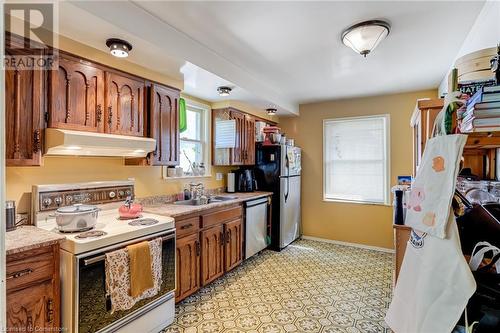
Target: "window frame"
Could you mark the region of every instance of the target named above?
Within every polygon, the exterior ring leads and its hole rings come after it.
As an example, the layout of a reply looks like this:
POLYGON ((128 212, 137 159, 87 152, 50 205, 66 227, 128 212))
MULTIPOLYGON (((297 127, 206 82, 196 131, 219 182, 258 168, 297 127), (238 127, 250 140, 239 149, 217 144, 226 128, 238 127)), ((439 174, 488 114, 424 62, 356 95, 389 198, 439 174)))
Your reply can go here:
POLYGON ((323 191, 323 202, 350 203, 356 204, 390 206, 390 191, 391 169, 391 157, 390 159, 391 151, 391 139, 390 114, 381 114, 377 115, 358 116, 350 117, 346 117, 323 119, 323 126, 322 130, 323 138, 323 153, 322 157, 323 171, 322 175, 323 191), (384 192, 384 197, 383 202, 363 200, 350 200, 338 198, 326 197, 326 170, 327 172, 326 159, 327 145, 325 131, 325 127, 328 123, 335 122, 350 121, 368 119, 373 119, 375 118, 384 119, 385 139, 385 157, 383 161, 385 165, 384 170, 384 183, 385 187, 384 192))
MULTIPOLYGON (((201 143, 202 149, 202 161, 205 165, 205 175, 201 176, 187 175, 180 177, 167 177, 167 167, 163 167, 163 178, 167 180, 174 180, 196 178, 207 178, 212 177, 211 162, 211 151, 210 147, 211 137, 211 106, 183 97, 186 104, 186 110, 190 109, 195 109, 201 111, 201 127, 200 140, 188 139, 182 139, 181 133, 179 133, 179 148, 181 141, 201 143)), ((182 152, 183 151, 179 151, 179 164, 182 152)))

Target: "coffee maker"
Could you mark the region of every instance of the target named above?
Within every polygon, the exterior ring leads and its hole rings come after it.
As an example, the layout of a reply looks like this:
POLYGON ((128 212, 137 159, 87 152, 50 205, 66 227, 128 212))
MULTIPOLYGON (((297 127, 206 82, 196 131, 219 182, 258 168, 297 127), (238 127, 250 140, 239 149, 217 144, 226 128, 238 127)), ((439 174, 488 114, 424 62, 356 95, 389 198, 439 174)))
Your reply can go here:
POLYGON ((252 192, 256 190, 257 190, 257 186, 256 181, 254 174, 254 171, 251 169, 240 169, 235 171, 236 175, 236 191, 239 192, 252 192))

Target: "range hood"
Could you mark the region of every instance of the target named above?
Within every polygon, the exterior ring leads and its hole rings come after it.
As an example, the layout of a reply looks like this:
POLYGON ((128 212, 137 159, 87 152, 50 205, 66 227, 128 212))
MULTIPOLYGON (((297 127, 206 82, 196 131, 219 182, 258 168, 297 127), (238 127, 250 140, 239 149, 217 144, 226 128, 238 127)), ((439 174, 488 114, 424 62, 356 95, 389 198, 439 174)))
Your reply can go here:
POLYGON ((48 128, 45 131, 45 155, 52 155, 94 156, 113 157, 144 157, 155 149, 156 145, 156 140, 149 138, 108 134, 79 131, 48 128))

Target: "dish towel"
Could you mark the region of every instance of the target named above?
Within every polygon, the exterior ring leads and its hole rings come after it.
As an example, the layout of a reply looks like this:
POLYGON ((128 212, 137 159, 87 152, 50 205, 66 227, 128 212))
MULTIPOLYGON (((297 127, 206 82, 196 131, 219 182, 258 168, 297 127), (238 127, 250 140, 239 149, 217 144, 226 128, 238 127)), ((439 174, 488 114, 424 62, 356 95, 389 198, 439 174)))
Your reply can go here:
POLYGON ((153 280, 153 287, 145 291, 137 297, 132 297, 129 292, 131 288, 130 275, 129 255, 127 249, 125 248, 110 252, 105 254, 105 271, 106 293, 111 300, 111 313, 122 310, 127 310, 133 307, 139 301, 143 299, 155 296, 160 290, 162 282, 162 244, 161 237, 153 240, 149 241, 149 245, 151 257, 151 265, 153 280))
POLYGON ((457 225, 452 211, 450 211, 447 225, 446 238, 442 239, 417 231, 412 230, 407 246, 400 273, 385 320, 391 329, 397 333, 446 333, 451 332, 458 321, 469 299, 475 291, 476 285, 474 278, 461 250, 457 225))
POLYGON ((150 247, 148 241, 138 243, 127 246, 127 249, 129 257, 130 281, 130 296, 134 298, 138 297, 145 291, 153 287, 154 285, 152 271, 150 247))

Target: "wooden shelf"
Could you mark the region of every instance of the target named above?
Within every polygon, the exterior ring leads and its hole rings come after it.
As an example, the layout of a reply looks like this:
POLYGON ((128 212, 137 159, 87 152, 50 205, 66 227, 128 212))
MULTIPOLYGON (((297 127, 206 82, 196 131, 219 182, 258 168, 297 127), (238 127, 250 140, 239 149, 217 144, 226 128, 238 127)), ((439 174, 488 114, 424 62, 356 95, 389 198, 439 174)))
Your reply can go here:
POLYGON ((475 149, 473 150, 482 149, 491 149, 500 148, 500 132, 486 132, 482 133, 472 133, 468 134, 468 138, 464 149, 475 149))

